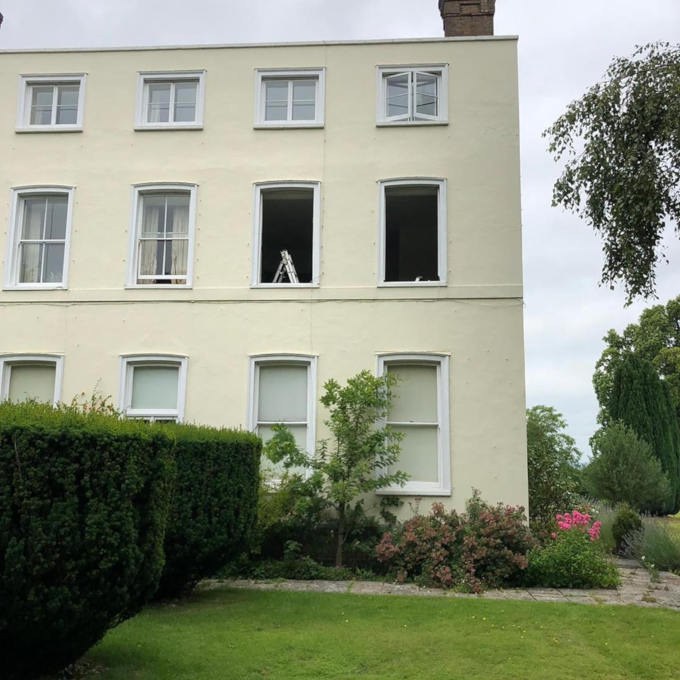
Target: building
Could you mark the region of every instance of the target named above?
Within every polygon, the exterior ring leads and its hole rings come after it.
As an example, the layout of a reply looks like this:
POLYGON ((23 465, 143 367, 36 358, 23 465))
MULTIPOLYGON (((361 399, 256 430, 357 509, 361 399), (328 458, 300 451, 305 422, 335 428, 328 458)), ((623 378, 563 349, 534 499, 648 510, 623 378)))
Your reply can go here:
POLYGON ((316 404, 326 379, 342 381, 363 369, 395 372, 402 378, 390 418, 405 434, 400 467, 412 476, 400 493, 460 508, 476 487, 487 500, 527 504, 516 38, 489 36, 494 3, 441 1, 448 37, 418 40, 149 48, 5 51, 0 54, 2 92, 17 93, 16 119, 10 104, 0 109, 0 229, 6 230, 0 303, 1 398, 37 398, 68 401, 81 391, 109 394, 129 416, 252 428, 266 436, 274 422, 288 422, 299 443, 311 451, 325 429, 316 404))

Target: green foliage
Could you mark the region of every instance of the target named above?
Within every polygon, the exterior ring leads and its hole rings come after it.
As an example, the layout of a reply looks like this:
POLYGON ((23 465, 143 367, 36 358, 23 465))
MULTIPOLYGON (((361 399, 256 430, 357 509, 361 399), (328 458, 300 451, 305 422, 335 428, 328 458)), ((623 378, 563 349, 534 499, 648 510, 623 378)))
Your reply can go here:
POLYGON ((282 463, 285 469, 304 468, 310 470, 309 484, 317 491, 317 497, 323 500, 326 507, 333 509, 336 543, 335 567, 342 567, 343 549, 346 540, 348 519, 363 502, 362 495, 393 485, 403 485, 408 477, 404 472, 391 470, 399 458, 401 434, 388 426, 379 428, 376 424, 386 417, 391 400, 395 378, 390 375, 375 377, 368 371, 362 371, 342 386, 333 379, 326 382, 321 402, 329 411, 329 417, 325 424, 331 432, 332 440, 321 440, 316 455, 310 458, 297 449, 293 436, 284 425, 273 425, 275 436, 265 445, 265 453, 273 463, 282 463))
POLYGON ((84 415, 76 406, 53 409, 44 403, 0 403, 0 626, 3 678, 32 678, 42 672, 54 672, 74 661, 102 637, 108 629, 135 613, 155 592, 163 566, 163 540, 174 473, 171 455, 172 441, 162 427, 124 420, 95 411, 84 415))
POLYGON ((546 545, 532 549, 528 555, 528 566, 525 573, 524 583, 531 586, 558 588, 613 588, 619 584, 619 575, 616 566, 606 557, 598 541, 591 541, 587 532, 573 529, 566 531, 559 531, 554 540, 546 545))
POLYGON ((672 404, 680 421, 680 296, 670 300, 664 305, 655 305, 643 311, 638 322, 627 326, 621 336, 612 328, 603 339, 607 345, 596 365, 593 382, 597 398, 601 408, 599 419, 603 424, 607 424, 609 416, 607 409, 610 400, 616 370, 626 356, 631 354, 651 362, 659 376, 669 388, 672 404))
POLYGON ((591 87, 582 98, 571 103, 564 114, 544 133, 549 139, 549 149, 556 159, 568 156, 563 173, 554 186, 553 205, 561 205, 585 219, 603 239, 605 261, 602 272, 602 283, 612 286, 619 281, 623 282, 629 304, 637 296, 650 297, 655 291, 655 266, 661 254, 661 240, 668 220, 680 224, 680 98, 680 45, 654 43, 637 48, 632 59, 617 58, 610 64, 603 81, 591 87))
POLYGON ((578 466, 580 455, 573 439, 565 433, 566 423, 562 415, 551 407, 537 405, 527 410, 528 477, 529 483, 529 514, 532 524, 543 524, 553 519, 556 513, 562 512, 573 504, 577 484, 578 466))
POLYGON ((533 543, 525 522, 524 508, 501 505, 491 506, 482 500, 477 490, 466 504, 466 513, 458 514, 455 510, 445 511, 443 504, 435 503, 429 515, 417 515, 406 522, 393 533, 386 533, 377 549, 378 558, 389 566, 400 582, 408 578, 427 585, 436 585, 444 587, 462 587, 473 592, 481 592, 485 586, 495 588, 516 583, 527 563, 525 555, 533 543))
POLYGON ((627 546, 632 555, 638 559, 649 569, 653 571, 670 571, 680 575, 680 523, 669 520, 663 520, 652 518, 644 518, 642 529, 629 534, 626 539, 627 546))
POLYGON ((246 432, 187 425, 168 425, 164 429, 174 439, 177 476, 165 539, 166 562, 157 597, 177 596, 192 589, 199 580, 212 574, 247 547, 253 531, 257 514, 259 467, 262 443, 255 435, 246 432))
POLYGON ((667 475, 671 490, 668 504, 661 510, 676 512, 680 506, 680 428, 672 406, 668 386, 660 380, 650 362, 632 355, 624 358, 614 373, 614 380, 607 411, 612 420, 620 420, 636 432, 639 437, 651 445, 653 453, 660 462, 663 470, 667 475))
POLYGON ((625 503, 618 508, 612 528, 613 537, 616 543, 616 550, 619 554, 623 554, 626 550, 626 538, 634 532, 642 529, 642 520, 639 514, 625 503))
POLYGON ((589 494, 598 499, 614 505, 625 502, 638 511, 647 512, 661 512, 668 504, 670 493, 670 485, 658 459, 654 456, 650 445, 622 423, 614 423, 600 430, 590 439, 593 455, 591 462, 585 468, 583 474, 584 483, 589 494))

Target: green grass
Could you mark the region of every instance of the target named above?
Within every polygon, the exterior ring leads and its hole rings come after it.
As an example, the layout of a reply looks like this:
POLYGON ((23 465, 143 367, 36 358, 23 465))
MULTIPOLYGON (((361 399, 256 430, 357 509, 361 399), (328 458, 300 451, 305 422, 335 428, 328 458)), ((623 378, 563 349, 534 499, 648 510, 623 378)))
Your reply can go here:
POLYGON ((680 628, 680 613, 669 610, 490 600, 243 591, 225 589, 199 593, 176 605, 154 606, 113 630, 84 659, 94 666, 97 680, 148 680, 351 679, 474 679, 631 680, 678 678, 680 660, 677 633, 680 628))

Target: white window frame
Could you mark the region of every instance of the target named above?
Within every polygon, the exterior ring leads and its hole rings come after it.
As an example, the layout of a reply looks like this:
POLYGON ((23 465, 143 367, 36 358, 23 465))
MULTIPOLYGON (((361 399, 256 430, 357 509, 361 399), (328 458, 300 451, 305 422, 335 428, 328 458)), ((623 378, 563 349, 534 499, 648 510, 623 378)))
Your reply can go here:
POLYGON ((9 396, 9 391, 12 367, 18 365, 25 365, 46 364, 53 365, 55 369, 54 394, 52 402, 52 406, 56 406, 61 398, 63 378, 63 354, 26 354, 0 355, 0 401, 5 401, 9 396))
POLYGON ((254 128, 320 128, 324 126, 325 116, 325 68, 302 68, 298 69, 257 69, 255 73, 255 117, 254 128), (286 120, 269 121, 265 120, 265 82, 268 79, 292 80, 299 79, 316 79, 315 120, 293 120, 291 111, 292 103, 292 89, 289 83, 288 116, 286 120))
MULTIPOLYGON (((168 72, 146 71, 138 72, 135 114, 135 130, 195 130, 203 129, 205 89, 205 70, 195 70, 193 71, 178 71, 168 72), (170 82, 172 86, 179 81, 197 80, 195 121, 177 122, 170 120, 166 122, 147 122, 148 106, 148 84, 155 82, 170 82)), ((171 86, 170 109, 170 117, 174 116, 174 96, 175 88, 171 86)))
POLYGON ((195 235, 196 198, 198 185, 190 183, 145 183, 132 186, 132 203, 130 223, 130 236, 128 252, 128 263, 126 288, 177 289, 190 289, 193 284, 193 274, 195 235), (168 283, 164 284, 152 283, 146 284, 137 282, 139 261, 139 231, 141 227, 141 219, 142 199, 145 194, 162 193, 177 193, 179 192, 189 194, 188 241, 186 282, 182 283, 168 283))
POLYGON ((317 181, 269 181, 254 183, 253 236, 253 248, 251 282, 251 288, 307 288, 319 286, 321 223, 321 183, 317 181), (262 208, 262 194, 275 189, 313 189, 312 260, 312 280, 308 282, 293 283, 287 282, 280 283, 266 282, 261 282, 262 208))
MULTIPOLYGON (((16 132, 79 132, 83 130, 86 77, 86 73, 68 74, 27 74, 19 76, 19 87, 17 105, 16 132), (30 124, 31 106, 31 95, 33 86, 56 86, 63 84, 79 84, 79 92, 76 124, 58 124, 52 121, 49 125, 30 124)), ((52 110, 52 120, 56 121, 56 113, 57 99, 53 95, 52 110)))
POLYGON ((185 410, 187 371, 188 357, 184 355, 168 354, 127 354, 121 356, 120 369, 119 402, 118 406, 119 410, 125 417, 141 419, 152 421, 161 420, 173 420, 179 423, 183 422, 185 410), (135 409, 131 408, 134 368, 138 366, 165 366, 178 368, 178 382, 177 409, 135 409))
MULTIPOLYGON (((385 375, 387 367, 392 364, 434 366, 437 370, 438 437, 438 482, 421 481, 414 479, 409 479, 403 487, 397 486, 386 487, 377 491, 378 494, 397 495, 449 496, 451 492, 450 428, 449 367, 449 356, 444 354, 424 353, 383 353, 378 355, 377 362, 377 376, 385 375)), ((418 425, 415 421, 409 424, 418 425)))
POLYGON ((10 220, 8 232, 6 267, 4 287, 7 290, 45 290, 68 289, 68 279, 70 255, 71 230, 75 187, 71 186, 49 185, 36 186, 14 187, 11 191, 10 220), (62 270, 62 282, 19 282, 20 258, 19 248, 23 223, 24 207, 24 198, 42 195, 59 195, 67 197, 67 211, 64 244, 64 258, 62 270))
POLYGON ((378 181, 379 191, 379 211, 378 264, 378 287, 419 287, 446 286, 448 269, 447 248, 447 183, 445 178, 427 178, 417 177, 382 180, 378 181), (437 265, 439 281, 386 281, 386 197, 386 188, 397 186, 429 186, 438 188, 438 212, 437 265))
MULTIPOLYGON (((297 425, 306 424, 307 428, 306 439, 306 451, 309 456, 314 456, 316 443, 316 395, 317 373, 317 356, 305 354, 283 353, 276 354, 263 354, 251 355, 249 359, 249 396, 247 418, 247 429, 256 434, 259 425, 258 416, 259 390, 259 368, 263 365, 284 365, 307 366, 307 423, 286 423, 290 425, 297 425)), ((260 423, 266 425, 277 423, 260 423)))
POLYGON ((376 90, 377 94, 377 126, 411 126, 444 125, 448 124, 448 64, 425 64, 424 65, 386 66, 378 66, 376 70, 377 84, 376 90), (436 73, 438 86, 438 108, 439 112, 437 116, 427 116, 423 114, 418 118, 414 118, 413 105, 414 88, 412 83, 418 72, 436 73), (387 77, 407 73, 409 77, 409 113, 404 116, 387 117, 387 106, 386 89, 387 77))

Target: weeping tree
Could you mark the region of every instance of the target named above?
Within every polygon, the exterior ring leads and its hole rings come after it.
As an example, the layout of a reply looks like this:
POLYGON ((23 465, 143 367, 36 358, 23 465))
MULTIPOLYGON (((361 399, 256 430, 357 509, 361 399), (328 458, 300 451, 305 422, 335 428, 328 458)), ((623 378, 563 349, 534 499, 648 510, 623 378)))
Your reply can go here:
POLYGON ((602 238, 604 254, 601 282, 612 287, 619 282, 623 283, 628 305, 635 297, 649 297, 655 293, 655 266, 662 257, 662 237, 668 223, 672 223, 680 236, 680 44, 653 43, 637 48, 632 58, 614 58, 602 81, 594 85, 579 99, 571 103, 553 125, 544 132, 555 160, 567 158, 564 169, 553 188, 553 205, 559 205, 581 216, 602 238))

